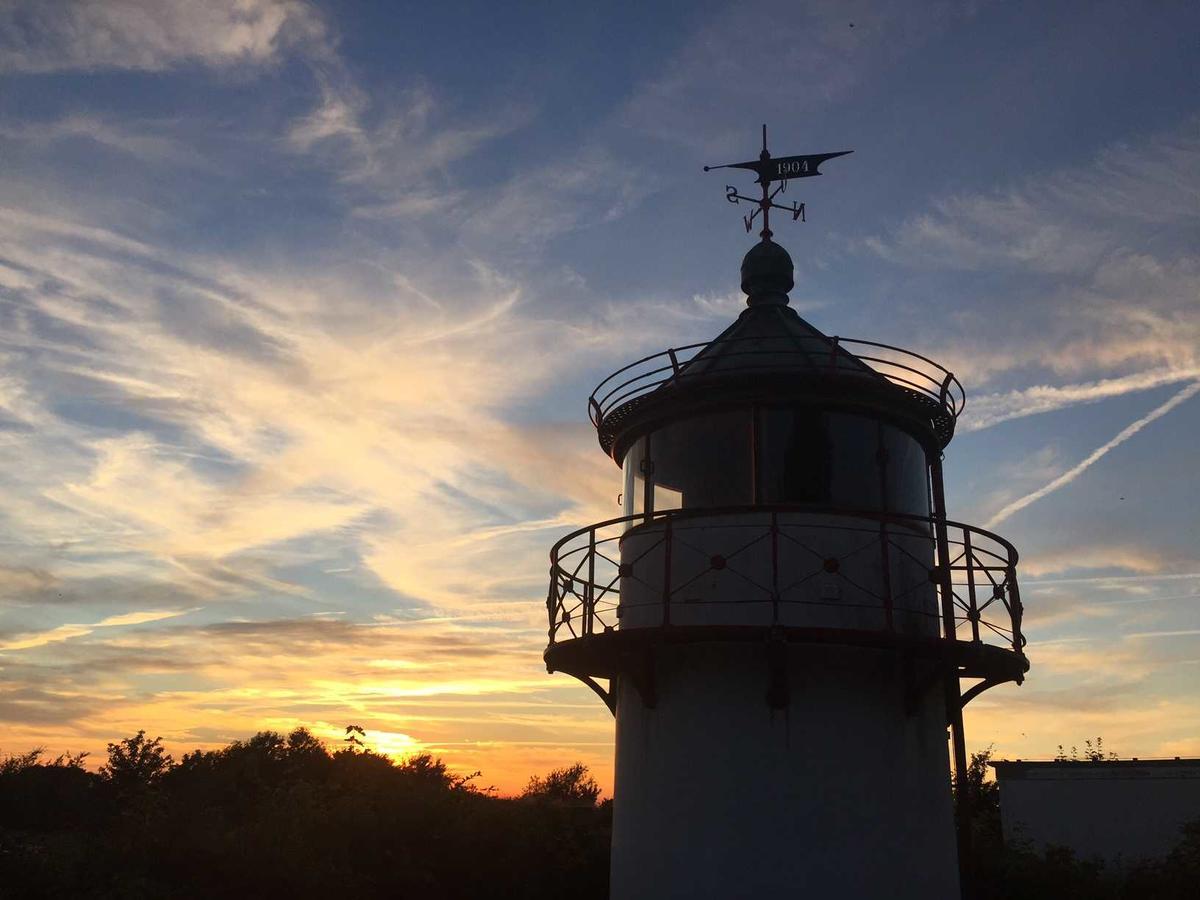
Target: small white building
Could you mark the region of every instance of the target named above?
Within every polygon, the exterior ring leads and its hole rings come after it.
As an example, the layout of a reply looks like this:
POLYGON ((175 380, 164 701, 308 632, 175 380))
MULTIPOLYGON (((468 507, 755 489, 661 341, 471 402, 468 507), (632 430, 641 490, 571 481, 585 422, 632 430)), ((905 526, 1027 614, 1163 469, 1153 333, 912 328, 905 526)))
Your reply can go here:
POLYGON ((1165 856, 1180 841, 1182 824, 1200 818, 1200 759, 1174 759, 1094 761, 993 761, 999 787, 1003 837, 1008 844, 1027 842, 1039 850, 1049 846, 1065 846, 1084 859, 1099 857, 1109 864, 1122 865, 1165 856))

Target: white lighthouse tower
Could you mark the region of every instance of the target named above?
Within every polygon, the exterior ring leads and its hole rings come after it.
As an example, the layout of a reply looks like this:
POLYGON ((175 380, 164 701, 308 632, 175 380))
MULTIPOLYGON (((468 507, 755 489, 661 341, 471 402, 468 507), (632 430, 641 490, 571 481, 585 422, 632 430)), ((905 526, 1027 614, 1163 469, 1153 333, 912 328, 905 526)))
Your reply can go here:
POLYGON ((953 375, 922 356, 876 343, 824 336, 789 307, 793 262, 763 223, 763 239, 747 253, 740 271, 748 308, 711 343, 671 349, 627 366, 605 380, 588 401, 601 446, 624 471, 624 516, 578 530, 552 549, 547 668, 578 676, 601 696, 617 718, 611 884, 613 900, 644 898, 836 897, 947 900, 961 896, 946 732, 952 730, 956 771, 964 769, 961 705, 990 685, 1022 680, 1026 671, 1013 547, 997 535, 946 519, 940 462, 964 399, 953 375), (961 678, 978 680, 963 694, 961 678))

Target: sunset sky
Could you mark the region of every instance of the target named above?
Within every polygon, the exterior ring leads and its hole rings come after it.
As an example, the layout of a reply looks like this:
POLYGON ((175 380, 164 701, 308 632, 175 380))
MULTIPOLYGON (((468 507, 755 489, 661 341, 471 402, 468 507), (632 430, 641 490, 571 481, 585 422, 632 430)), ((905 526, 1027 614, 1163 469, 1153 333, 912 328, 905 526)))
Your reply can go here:
POLYGON ((143 728, 178 752, 299 724, 335 740, 346 723, 362 724, 373 748, 401 755, 426 749, 508 792, 533 773, 584 760, 610 789, 613 718, 587 687, 543 669, 547 551, 562 533, 618 514, 619 469, 599 450, 584 404, 596 381, 638 356, 716 336, 739 311, 738 263, 751 242, 722 194, 731 177, 701 167, 754 157, 764 121, 776 154, 855 150, 788 192, 807 203, 807 221, 775 229, 797 264, 793 304, 823 332, 895 343, 932 356, 959 374, 969 401, 945 464, 951 516, 998 531, 1018 546, 1032 669, 1025 685, 998 687, 967 707, 968 742, 1009 757, 1043 757, 1099 734, 1121 756, 1200 755, 1200 48, 1200 5, 1193 3, 844 2, 419 4, 277 0, 104 0, 0 4, 0 752, 92 750, 143 728))

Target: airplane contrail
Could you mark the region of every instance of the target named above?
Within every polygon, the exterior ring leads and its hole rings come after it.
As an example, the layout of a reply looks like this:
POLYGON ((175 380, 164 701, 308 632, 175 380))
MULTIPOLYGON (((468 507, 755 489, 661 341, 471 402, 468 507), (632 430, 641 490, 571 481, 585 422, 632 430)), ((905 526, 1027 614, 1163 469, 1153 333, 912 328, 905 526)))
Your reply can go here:
POLYGON ((1057 386, 1037 385, 1024 389, 972 398, 966 415, 959 422, 955 429, 967 432, 982 430, 1007 421, 1127 394, 1200 379, 1200 366, 1191 365, 1184 367, 1173 367, 1137 372, 1113 378, 1083 383, 1057 386))
POLYGON ((1074 480, 1109 452, 1135 435, 1146 426, 1165 415, 1200 392, 1200 380, 1187 386, 1158 407, 1126 427, 1113 438, 1095 450, 1077 465, 1040 488, 1006 505, 986 523, 985 527, 990 529, 1024 508, 1074 480))

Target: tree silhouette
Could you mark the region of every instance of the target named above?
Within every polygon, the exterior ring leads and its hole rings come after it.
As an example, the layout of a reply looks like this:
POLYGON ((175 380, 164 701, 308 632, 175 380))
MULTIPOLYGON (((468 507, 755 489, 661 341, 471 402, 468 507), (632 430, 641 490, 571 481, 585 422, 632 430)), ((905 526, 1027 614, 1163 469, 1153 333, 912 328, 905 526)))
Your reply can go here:
MULTIPOLYGON (((79 754, 47 759, 42 749, 0 759, 0 898, 168 897, 186 900, 217 897, 368 898, 434 897, 444 900, 491 897, 525 900, 600 900, 607 897, 612 804, 597 803, 600 788, 582 762, 532 777, 520 798, 503 798, 478 788, 429 752, 400 761, 342 741, 334 750, 304 728, 284 734, 267 730, 217 749, 190 751, 175 765, 159 739, 148 740, 143 732, 110 745, 107 763, 99 772, 87 772, 79 754)), ((973 755, 964 783, 972 795, 981 900, 1193 900, 1200 875, 1200 821, 1187 828, 1177 849, 1162 860, 1111 872, 1057 850, 1040 853, 1001 844, 994 812, 995 785, 986 777, 991 748, 973 755)))
POLYGON ((159 781, 174 764, 174 760, 164 749, 161 736, 149 740, 145 739, 145 730, 139 730, 135 736, 107 745, 108 763, 100 769, 100 775, 119 790, 134 790, 147 788, 159 781))
POLYGON ((595 806, 601 789, 591 775, 586 765, 578 762, 568 767, 554 770, 543 777, 532 776, 522 794, 523 799, 580 806, 595 806))
POLYGON ((345 727, 345 736, 343 739, 347 745, 347 749, 354 750, 364 749, 366 732, 360 725, 352 724, 345 727))

